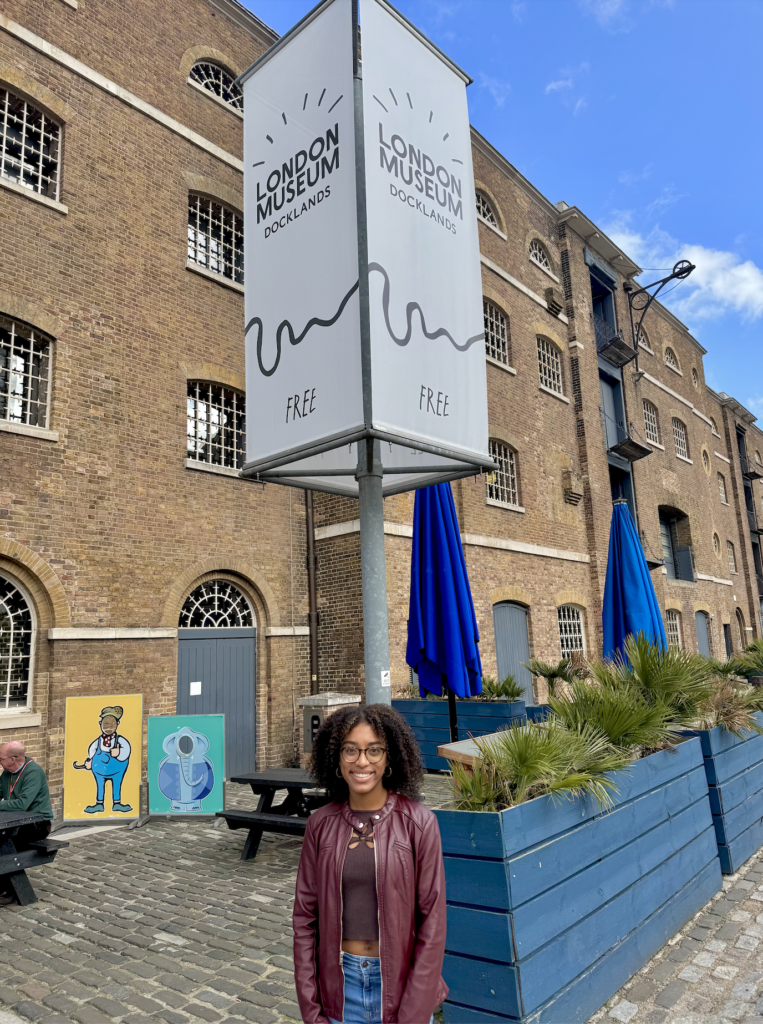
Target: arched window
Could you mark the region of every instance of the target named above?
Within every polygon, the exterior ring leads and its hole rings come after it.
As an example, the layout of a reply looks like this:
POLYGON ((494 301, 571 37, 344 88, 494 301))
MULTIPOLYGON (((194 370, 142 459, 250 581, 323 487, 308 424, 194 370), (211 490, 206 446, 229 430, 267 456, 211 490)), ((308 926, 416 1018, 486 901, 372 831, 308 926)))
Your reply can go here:
POLYGON ((233 583, 223 579, 212 579, 201 584, 195 588, 185 601, 179 617, 179 627, 186 628, 252 627, 254 623, 252 609, 246 597, 233 583))
POLYGON ((645 433, 647 440, 657 444, 661 443, 660 441, 658 411, 652 403, 644 398, 643 405, 645 429, 645 433))
POLYGON ((539 381, 542 386, 559 394, 563 394, 561 364, 561 360, 559 351, 555 344, 543 336, 537 336, 537 346, 539 370, 539 381))
POLYGON ((187 458, 202 463, 241 470, 244 463, 245 447, 245 398, 243 394, 209 382, 189 381, 187 387, 187 458))
POLYGON ((639 346, 650 352, 652 351, 647 332, 643 326, 639 327, 637 337, 639 346))
POLYGON ((759 465, 763 465, 763 459, 760 450, 755 449, 754 456, 755 462, 759 465))
POLYGON ((497 469, 486 474, 486 496, 488 500, 498 502, 507 506, 520 507, 517 455, 513 449, 499 441, 490 438, 489 445, 489 453, 491 457, 497 464, 497 469))
POLYGON ((734 545, 731 541, 727 541, 727 551, 729 571, 732 575, 737 573, 737 568, 734 545))
POLYGON ((553 273, 551 262, 545 248, 538 239, 532 239, 529 245, 528 254, 531 260, 543 269, 553 273))
POLYGON ((57 201, 59 197, 59 171, 61 126, 26 100, 0 87, 0 175, 39 194, 57 201))
POLYGON ((477 216, 493 227, 498 227, 497 218, 490 202, 484 194, 477 190, 475 193, 477 216))
POLYGON ((0 316, 0 420, 46 428, 49 420, 49 388, 51 349, 51 340, 33 328, 9 318, 0 316))
POLYGON ((558 607, 558 622, 560 645, 562 657, 571 657, 576 652, 585 652, 585 643, 581 610, 573 605, 563 605, 558 607))
POLYGON ((747 644, 745 623, 744 616, 741 609, 736 609, 736 618, 739 646, 739 650, 743 651, 747 644))
POLYGON ((708 452, 704 448, 702 451, 702 457, 703 467, 705 471, 709 476, 710 473, 710 460, 708 452))
POLYGON ((510 341, 510 320, 501 310, 487 299, 483 299, 483 305, 486 355, 505 365, 509 365, 510 361, 509 349, 510 341))
POLYGON ((699 380, 698 373, 696 368, 692 368, 692 383, 695 389, 698 389, 699 385, 699 380))
POLYGON ((243 93, 240 87, 235 82, 234 76, 221 66, 207 61, 203 61, 195 64, 192 68, 189 76, 190 80, 203 89, 209 92, 236 110, 243 111, 243 93))
POLYGON ((717 477, 720 497, 721 503, 728 504, 725 478, 722 473, 718 472, 717 477))
POLYGON ((680 369, 678 360, 673 349, 669 347, 666 347, 664 357, 665 364, 673 369, 678 370, 680 369))
POLYGON ((721 546, 720 539, 718 534, 714 532, 712 540, 713 544, 713 549, 716 557, 721 558, 721 546))
POLYGON ((243 219, 239 213, 211 199, 191 193, 188 202, 188 260, 213 273, 242 285, 244 281, 243 219))
POLYGON ((680 419, 673 417, 672 422, 675 450, 677 455, 685 459, 689 459, 689 446, 686 426, 680 419))
POLYGON ((29 602, 16 584, 7 577, 0 575, 0 711, 27 707, 29 700, 32 676, 35 623, 29 602))
POLYGON ((712 431, 714 435, 720 436, 718 429, 717 423, 714 417, 710 417, 712 431))
POLYGON ((665 626, 668 645, 679 648, 683 646, 682 640, 681 621, 681 616, 679 612, 672 609, 667 609, 665 619, 665 626))

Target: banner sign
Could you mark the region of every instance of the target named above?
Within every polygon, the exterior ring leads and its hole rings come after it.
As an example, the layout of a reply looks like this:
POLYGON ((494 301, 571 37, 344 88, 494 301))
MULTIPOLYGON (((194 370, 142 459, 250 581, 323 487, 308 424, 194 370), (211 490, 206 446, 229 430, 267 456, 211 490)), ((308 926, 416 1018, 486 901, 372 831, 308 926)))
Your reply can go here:
POLYGON ((359 0, 362 56, 351 0, 326 0, 244 73, 245 141, 247 456, 244 475, 357 495, 358 443, 369 437, 381 439, 385 494, 473 473, 489 465, 485 357, 480 264, 465 76, 384 0, 359 0))
POLYGON ((224 809, 224 714, 203 715, 149 716, 147 727, 147 754, 148 810, 151 815, 180 814, 212 815, 224 809))

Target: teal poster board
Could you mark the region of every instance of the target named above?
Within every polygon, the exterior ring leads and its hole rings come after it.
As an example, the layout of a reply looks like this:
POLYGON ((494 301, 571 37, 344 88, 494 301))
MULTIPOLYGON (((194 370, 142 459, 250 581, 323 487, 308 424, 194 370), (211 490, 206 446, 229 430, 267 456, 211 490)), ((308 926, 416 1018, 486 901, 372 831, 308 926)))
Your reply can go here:
POLYGON ((224 714, 204 715, 148 716, 148 738, 147 765, 149 814, 209 815, 224 810, 224 714))

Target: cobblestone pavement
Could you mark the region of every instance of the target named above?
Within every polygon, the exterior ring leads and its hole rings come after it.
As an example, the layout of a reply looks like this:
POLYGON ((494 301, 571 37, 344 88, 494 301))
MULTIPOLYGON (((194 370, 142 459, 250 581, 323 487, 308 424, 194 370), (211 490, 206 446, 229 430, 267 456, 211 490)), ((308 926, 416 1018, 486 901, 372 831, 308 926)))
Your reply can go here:
POLYGON ((724 889, 628 983, 588 1022, 638 1024, 763 1024, 763 885, 763 855, 763 850, 748 861, 738 874, 724 879, 724 889))
MULTIPOLYGON (((240 862, 245 832, 214 827, 212 822, 156 819, 135 830, 115 829, 72 839, 70 847, 60 852, 52 865, 29 871, 39 902, 28 907, 2 907, 3 942, 0 960, 0 1024, 32 1021, 47 1024, 146 1024, 153 1021, 180 1024, 191 1021, 269 1024, 300 1020, 292 976, 291 903, 302 840, 264 834, 256 861, 240 862)), ((434 806, 447 800, 446 780, 440 776, 426 776, 425 799, 434 806)), ((247 787, 230 786, 227 806, 254 807, 254 798, 247 787)))

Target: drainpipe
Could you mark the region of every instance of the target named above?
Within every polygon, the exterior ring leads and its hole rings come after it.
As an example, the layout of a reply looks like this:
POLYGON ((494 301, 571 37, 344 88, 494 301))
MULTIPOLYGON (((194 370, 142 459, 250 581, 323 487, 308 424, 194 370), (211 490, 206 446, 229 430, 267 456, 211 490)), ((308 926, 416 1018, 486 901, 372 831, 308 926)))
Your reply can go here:
POLYGON ((308 591, 309 609, 308 619, 309 623, 310 669, 310 694, 319 694, 318 661, 318 622, 316 576, 316 564, 314 528, 313 497, 311 490, 305 490, 306 514, 307 556, 308 591))

